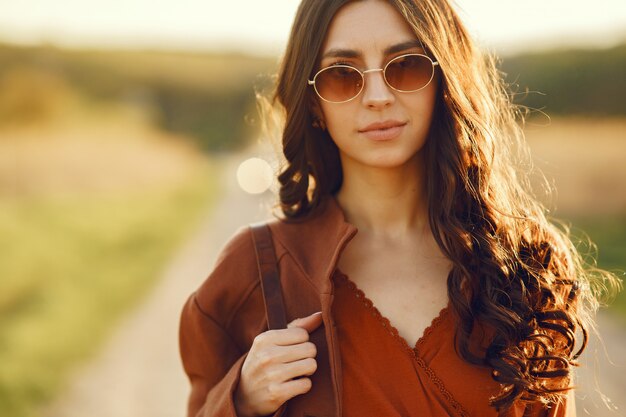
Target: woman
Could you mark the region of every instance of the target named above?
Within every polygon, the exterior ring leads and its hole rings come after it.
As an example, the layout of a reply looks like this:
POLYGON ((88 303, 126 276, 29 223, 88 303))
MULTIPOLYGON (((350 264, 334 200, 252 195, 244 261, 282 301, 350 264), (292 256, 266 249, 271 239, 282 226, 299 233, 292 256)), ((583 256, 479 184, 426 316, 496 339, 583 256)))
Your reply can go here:
MULTIPOLYGON (((187 302, 181 320, 181 355, 192 384, 188 415, 217 416, 496 416, 575 416, 572 367, 586 343, 590 317, 598 303, 580 257, 566 235, 547 221, 542 207, 530 194, 525 176, 516 166, 524 149, 521 131, 515 120, 518 110, 511 104, 492 58, 484 60, 446 0, 304 0, 300 5, 278 77, 274 103, 283 114, 282 147, 287 164, 279 176, 282 217, 269 223, 279 262, 282 289, 290 322, 287 329, 267 331, 250 232, 242 227, 225 246, 211 275, 187 302)), ((616 287, 616 277, 598 270, 594 279, 616 287)))

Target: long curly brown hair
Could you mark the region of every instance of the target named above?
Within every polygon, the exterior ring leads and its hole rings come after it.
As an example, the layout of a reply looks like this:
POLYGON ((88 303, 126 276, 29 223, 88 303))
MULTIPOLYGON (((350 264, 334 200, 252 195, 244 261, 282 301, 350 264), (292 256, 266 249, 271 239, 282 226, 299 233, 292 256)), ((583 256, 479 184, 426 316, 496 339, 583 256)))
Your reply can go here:
MULTIPOLYGON (((613 274, 591 267, 576 249, 566 227, 558 227, 547 219, 547 210, 532 193, 529 179, 532 166, 523 134, 523 121, 528 109, 514 103, 495 56, 480 51, 447 0, 388 0, 410 25, 431 56, 439 62, 442 77, 431 129, 425 146, 429 217, 430 225, 438 244, 453 264, 447 283, 449 299, 460 320, 455 339, 457 351, 466 361, 491 368, 493 378, 501 384, 501 391, 490 398, 490 405, 503 412, 517 401, 555 403, 571 388, 571 370, 587 343, 588 329, 593 326, 592 316, 599 306, 599 293, 618 291, 620 282, 613 274), (470 340, 479 327, 491 329, 489 340, 482 351, 473 350, 470 340)), ((333 16, 348 0, 303 0, 298 9, 272 97, 259 94, 258 99, 266 121, 277 116, 284 160, 279 176, 279 205, 287 222, 305 219, 320 204, 321 198, 340 189, 343 176, 338 150, 327 131, 314 127, 314 93, 307 83, 317 68, 321 45, 333 16)))

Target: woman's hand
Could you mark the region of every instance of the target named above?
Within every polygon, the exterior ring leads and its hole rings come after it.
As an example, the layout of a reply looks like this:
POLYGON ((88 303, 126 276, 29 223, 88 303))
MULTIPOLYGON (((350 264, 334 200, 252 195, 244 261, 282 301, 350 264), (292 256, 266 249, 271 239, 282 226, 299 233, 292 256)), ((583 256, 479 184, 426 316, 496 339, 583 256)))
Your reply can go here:
POLYGON ((306 317, 296 319, 289 323, 286 329, 269 330, 256 336, 248 354, 242 366, 240 380, 234 396, 235 407, 238 417, 255 417, 273 414, 285 402, 295 396, 308 392, 312 387, 310 378, 300 376, 313 374, 317 368, 317 363, 314 358, 317 353, 316 345, 309 341, 309 333, 316 329, 322 322, 322 314, 318 312, 306 317))

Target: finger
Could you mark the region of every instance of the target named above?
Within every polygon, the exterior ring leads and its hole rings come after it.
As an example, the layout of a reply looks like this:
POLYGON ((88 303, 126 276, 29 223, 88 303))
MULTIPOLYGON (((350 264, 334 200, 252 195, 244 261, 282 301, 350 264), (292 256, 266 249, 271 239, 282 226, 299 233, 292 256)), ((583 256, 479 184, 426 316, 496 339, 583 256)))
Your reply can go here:
POLYGON ((309 333, 316 329, 323 321, 321 312, 318 312, 303 318, 299 318, 291 322, 287 326, 288 328, 299 327, 304 328, 309 333))
POLYGON ((269 330, 256 337, 260 337, 260 343, 267 346, 271 345, 284 346, 289 346, 307 342, 309 339, 309 333, 304 329, 300 327, 292 327, 294 328, 269 330))
POLYGON ((309 391, 312 387, 312 383, 311 379, 307 377, 295 379, 283 382, 282 387, 283 391, 287 397, 287 400, 292 398, 298 395, 303 394, 309 391))
POLYGON ((293 362, 287 363, 281 365, 281 371, 283 380, 287 380, 301 376, 306 375, 306 376, 311 375, 317 370, 317 361, 312 358, 307 358, 299 360, 293 362))
POLYGON ((319 311, 318 312, 310 314, 310 315, 294 319, 294 320, 290 322, 287 326, 290 327, 290 326, 297 325, 303 321, 306 321, 315 318, 321 317, 322 313, 323 312, 319 311))
POLYGON ((275 357, 276 362, 281 363, 287 363, 296 361, 301 359, 310 358, 315 358, 317 354, 317 348, 315 344, 310 342, 311 341, 289 346, 276 346, 274 351, 275 357))

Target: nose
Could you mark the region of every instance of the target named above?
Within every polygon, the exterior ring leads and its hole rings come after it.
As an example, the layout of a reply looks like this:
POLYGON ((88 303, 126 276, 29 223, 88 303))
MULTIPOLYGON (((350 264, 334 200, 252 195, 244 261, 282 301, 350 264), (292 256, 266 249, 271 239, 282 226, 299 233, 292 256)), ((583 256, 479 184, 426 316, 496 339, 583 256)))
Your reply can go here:
POLYGON ((388 106, 395 101, 395 96, 390 88, 385 81, 382 69, 374 69, 370 70, 364 71, 364 79, 366 77, 363 94, 363 104, 370 108, 383 108, 388 106))

